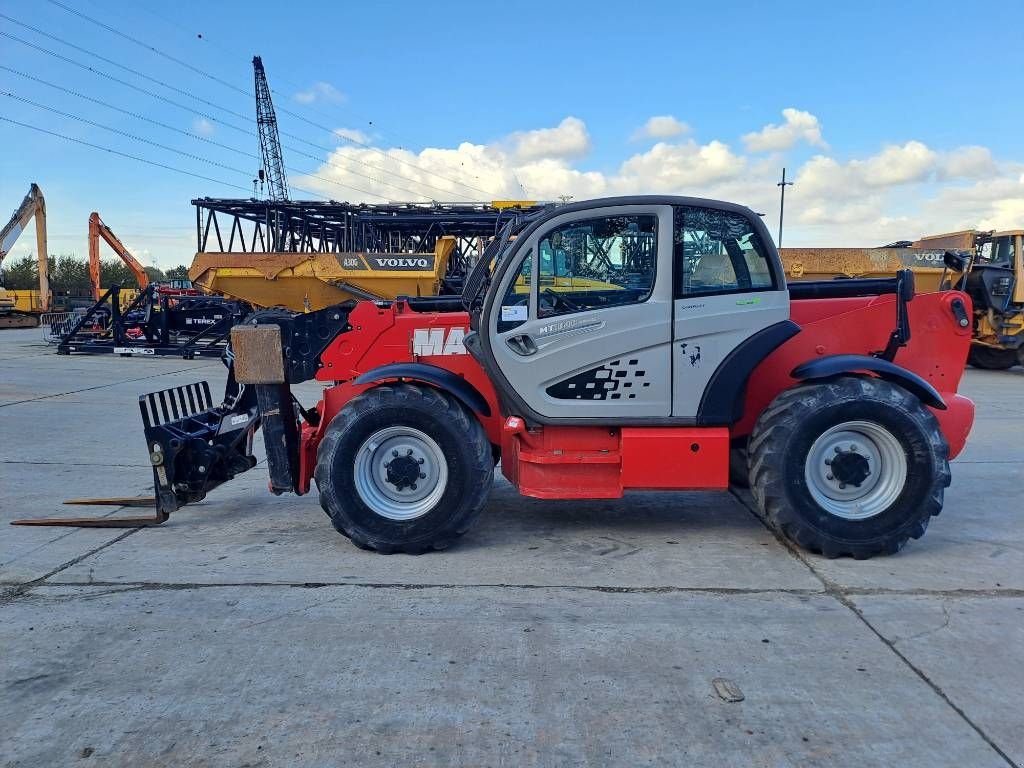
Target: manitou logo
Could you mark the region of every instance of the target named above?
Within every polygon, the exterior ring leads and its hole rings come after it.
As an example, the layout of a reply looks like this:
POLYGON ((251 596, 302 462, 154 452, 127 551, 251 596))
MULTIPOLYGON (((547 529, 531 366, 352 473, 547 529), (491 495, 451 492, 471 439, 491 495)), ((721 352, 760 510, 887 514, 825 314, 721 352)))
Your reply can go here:
POLYGON ((420 356, 462 355, 467 353, 464 344, 466 328, 454 327, 449 329, 441 328, 425 328, 415 329, 413 333, 413 355, 420 356))

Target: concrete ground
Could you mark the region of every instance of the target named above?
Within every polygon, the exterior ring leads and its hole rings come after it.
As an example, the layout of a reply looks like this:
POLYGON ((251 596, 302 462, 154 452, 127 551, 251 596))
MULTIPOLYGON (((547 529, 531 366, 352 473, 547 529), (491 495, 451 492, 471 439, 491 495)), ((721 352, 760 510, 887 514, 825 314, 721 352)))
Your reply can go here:
MULTIPOLYGON (((745 500, 728 494, 634 494, 615 502, 542 502, 520 498, 501 480, 480 523, 457 546, 441 554, 385 557, 361 551, 333 531, 314 498, 268 495, 260 467, 177 513, 161 528, 127 531, 0 527, 0 764, 7 766, 645 765, 728 766, 1024 766, 1024 530, 1020 435, 1024 427, 1024 370, 1010 372, 969 371, 962 389, 979 403, 977 423, 968 448, 955 463, 945 510, 925 536, 897 556, 866 561, 826 560, 783 546, 749 510, 745 500), (715 679, 729 680, 745 697, 731 703, 715 694, 715 679)), ((58 356, 37 342, 38 331, 0 331, 0 521, 83 512, 59 505, 67 497, 146 494, 152 484, 135 401, 140 393, 207 378, 217 390, 225 379, 219 362, 58 356)), ((93 514, 132 514, 131 509, 93 508, 93 514)), ((303 385, 304 401, 315 401, 316 386, 303 385)))

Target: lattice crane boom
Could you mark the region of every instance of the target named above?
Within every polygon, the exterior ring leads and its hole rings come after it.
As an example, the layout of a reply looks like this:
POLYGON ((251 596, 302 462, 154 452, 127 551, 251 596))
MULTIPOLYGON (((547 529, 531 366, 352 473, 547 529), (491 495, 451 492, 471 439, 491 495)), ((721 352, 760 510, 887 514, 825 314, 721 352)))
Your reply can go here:
POLYGON ((289 194, 277 122, 270 91, 261 57, 255 55, 253 59, 258 130, 262 160, 270 200, 289 200, 289 194))

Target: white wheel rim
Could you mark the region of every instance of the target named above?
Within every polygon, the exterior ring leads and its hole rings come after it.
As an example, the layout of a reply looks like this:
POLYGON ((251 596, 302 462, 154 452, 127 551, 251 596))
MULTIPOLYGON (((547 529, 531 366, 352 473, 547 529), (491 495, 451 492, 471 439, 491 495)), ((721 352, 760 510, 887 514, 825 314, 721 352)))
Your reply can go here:
POLYGON ((805 464, 805 482, 814 501, 828 513, 847 520, 862 520, 873 517, 885 511, 896 501, 906 484, 908 473, 907 457, 902 445, 894 435, 878 424, 866 421, 848 421, 831 427, 816 439, 809 450, 805 464))
POLYGON ((428 513, 439 501, 447 487, 448 467, 442 450, 433 439, 421 431, 408 426, 393 426, 376 431, 359 447, 354 464, 354 480, 356 490, 361 500, 378 515, 393 521, 407 521, 416 519, 428 513))

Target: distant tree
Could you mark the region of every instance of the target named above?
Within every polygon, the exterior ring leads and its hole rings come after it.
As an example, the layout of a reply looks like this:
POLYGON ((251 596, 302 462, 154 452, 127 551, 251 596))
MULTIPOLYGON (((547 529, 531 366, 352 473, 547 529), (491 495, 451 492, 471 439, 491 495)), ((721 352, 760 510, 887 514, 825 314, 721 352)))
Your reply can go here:
POLYGON ((124 288, 138 288, 138 282, 132 271, 121 260, 112 260, 108 261, 101 261, 100 277, 100 283, 103 288, 107 288, 114 284, 124 288))
POLYGON ((77 258, 73 255, 63 254, 56 257, 52 256, 49 259, 49 277, 51 289, 55 294, 72 295, 87 295, 91 290, 91 286, 86 262, 77 258))
POLYGON ((166 278, 162 270, 155 267, 148 267, 147 265, 144 269, 150 281, 155 283, 164 281, 166 278))
POLYGON ((8 260, 3 266, 3 286, 13 290, 38 289, 38 271, 36 257, 26 256, 16 261, 8 260))
POLYGON ((167 280, 182 279, 188 279, 188 267, 184 265, 180 265, 170 269, 165 272, 165 276, 167 280))

